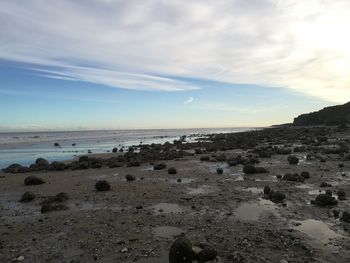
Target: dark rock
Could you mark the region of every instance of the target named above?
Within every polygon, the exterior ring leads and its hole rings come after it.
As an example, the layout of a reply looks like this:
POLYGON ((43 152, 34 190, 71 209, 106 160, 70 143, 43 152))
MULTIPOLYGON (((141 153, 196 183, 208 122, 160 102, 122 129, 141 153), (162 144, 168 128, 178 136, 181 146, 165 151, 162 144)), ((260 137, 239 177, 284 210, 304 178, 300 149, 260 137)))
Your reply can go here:
POLYGON ((56 147, 60 147, 60 144, 56 142, 57 143, 54 143, 55 148, 56 147))
POLYGON ((41 213, 46 213, 50 212, 57 211, 67 210, 69 208, 66 205, 62 204, 56 204, 51 203, 47 204, 43 204, 41 208, 41 213))
POLYGON ((112 151, 113 153, 117 153, 118 152, 118 148, 113 148, 112 151))
POLYGON ((171 246, 169 252, 169 263, 192 263, 192 261, 196 259, 196 257, 195 253, 192 248, 192 245, 189 239, 183 234, 175 240, 171 246))
POLYGON ((66 170, 66 165, 63 163, 61 162, 55 161, 51 163, 49 167, 50 170, 63 171, 65 168, 66 170))
POLYGON ((180 179, 179 177, 177 180, 178 183, 181 183, 182 181, 181 177, 180 179))
POLYGON ((285 194, 278 191, 275 191, 271 190, 271 191, 268 195, 268 199, 272 201, 273 202, 277 203, 281 202, 286 198, 285 194))
POLYGON ((154 170, 161 170, 166 168, 166 164, 162 163, 158 163, 160 164, 155 164, 153 167, 154 170))
POLYGON ((271 191, 271 188, 268 186, 264 186, 264 187, 263 191, 265 195, 269 195, 271 191))
POLYGON ((125 176, 125 179, 128 181, 135 181, 136 180, 135 176, 128 174, 125 176))
POLYGON ((294 165, 298 164, 299 160, 296 156, 290 155, 289 157, 288 155, 287 161, 288 159, 288 163, 294 165))
POLYGON ((104 180, 101 180, 97 181, 95 185, 95 189, 98 191, 107 191, 111 189, 110 183, 108 181, 104 180))
POLYGON ((76 146, 76 143, 72 143, 72 146, 76 146))
POLYGON ((217 174, 223 174, 223 169, 221 168, 217 168, 217 171, 216 169, 217 174))
POLYGON ((38 158, 35 162, 36 169, 39 170, 43 170, 48 169, 49 165, 50 165, 48 161, 46 159, 42 158, 38 158))
POLYGON ((61 192, 55 195, 56 196, 51 196, 46 199, 40 203, 43 205, 44 204, 59 203, 67 201, 69 199, 68 194, 64 192, 61 192))
POLYGON ((94 169, 101 168, 103 166, 103 162, 102 159, 96 158, 89 158, 89 167, 92 168, 96 168, 94 169))
POLYGON ((33 192, 29 191, 25 192, 22 196, 20 200, 20 202, 29 202, 35 199, 35 194, 33 192))
POLYGON ((278 179, 281 179, 282 177, 282 175, 276 175, 277 180, 278 179))
POLYGON ((303 171, 300 175, 306 179, 310 178, 310 176, 309 172, 305 171, 303 171))
POLYGON ((338 200, 345 200, 345 191, 341 190, 338 190, 337 194, 338 196, 338 200))
POLYGON ((209 161, 210 159, 210 157, 208 156, 201 156, 200 159, 200 161, 209 161))
POLYGON ((127 163, 127 167, 138 167, 142 164, 138 161, 136 160, 132 160, 127 163))
POLYGON ((89 157, 87 156, 82 156, 79 158, 79 162, 89 162, 89 157))
POLYGON ((172 167, 168 169, 168 174, 177 174, 177 170, 173 167, 172 167))
POLYGON ((330 196, 332 196, 332 191, 328 189, 328 191, 327 189, 325 193, 330 196))
POLYGON ((332 210, 334 218, 339 218, 340 212, 339 211, 334 209, 335 210, 332 210))
POLYGON ((122 167, 123 164, 120 161, 119 163, 119 159, 115 157, 113 157, 109 159, 108 162, 108 166, 109 168, 113 168, 122 167))
POLYGON ((341 216, 340 220, 345 222, 347 223, 350 223, 350 213, 348 212, 343 212, 342 217, 341 216))
POLYGON ((24 181, 24 184, 27 185, 38 185, 43 184, 46 182, 44 181, 40 178, 33 175, 26 177, 24 181))
POLYGON ((263 173, 267 173, 268 171, 263 167, 256 167, 252 165, 245 165, 243 168, 243 172, 247 174, 263 173))
POLYGON ((198 263, 202 263, 214 260, 217 256, 217 251, 213 248, 207 245, 205 246, 204 246, 202 250, 198 252, 196 256, 198 263))
POLYGON ((203 153, 202 149, 195 149, 195 154, 202 154, 203 153))
POLYGON ((8 173, 15 173, 13 174, 20 173, 25 173, 30 172, 33 170, 28 167, 23 166, 19 164, 15 163, 16 164, 11 164, 11 165, 4 169, 3 168, 3 172, 8 173))
POLYGON ((328 183, 324 182, 323 181, 320 185, 320 187, 324 188, 325 187, 332 187, 332 185, 328 183))
POLYGON ((316 198, 316 199, 311 201, 311 203, 320 206, 333 206, 338 204, 338 201, 333 197, 329 195, 325 194, 319 194, 316 198))
POLYGON ((290 174, 289 173, 285 174, 282 178, 282 180, 296 182, 304 182, 305 178, 301 176, 298 174, 290 174))

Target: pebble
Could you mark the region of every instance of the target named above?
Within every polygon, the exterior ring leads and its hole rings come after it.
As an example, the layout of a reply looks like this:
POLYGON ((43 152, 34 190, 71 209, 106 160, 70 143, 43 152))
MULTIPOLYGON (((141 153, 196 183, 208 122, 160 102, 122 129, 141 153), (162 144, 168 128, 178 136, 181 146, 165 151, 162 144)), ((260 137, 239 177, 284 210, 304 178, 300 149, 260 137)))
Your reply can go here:
POLYGON ((22 256, 20 256, 15 259, 16 261, 20 261, 24 260, 24 256, 20 255, 22 256))

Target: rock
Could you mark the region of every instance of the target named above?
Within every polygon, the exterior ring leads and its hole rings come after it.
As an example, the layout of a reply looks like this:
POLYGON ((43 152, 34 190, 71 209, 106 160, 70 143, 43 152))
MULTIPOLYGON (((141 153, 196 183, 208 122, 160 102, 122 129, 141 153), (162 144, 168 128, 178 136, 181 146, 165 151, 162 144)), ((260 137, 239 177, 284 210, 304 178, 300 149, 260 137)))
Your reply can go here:
POLYGON ((46 159, 42 158, 38 158, 37 160, 36 158, 35 165, 37 170, 43 170, 48 169, 49 165, 50 165, 48 161, 46 159))
POLYGON ((181 177, 180 179, 179 177, 177 180, 178 183, 181 183, 182 181, 181 177))
POLYGON ((118 161, 120 160, 119 159, 115 157, 113 157, 109 159, 108 162, 108 166, 109 168, 113 168, 122 167, 122 163, 118 161))
POLYGON ((350 213, 348 212, 343 212, 342 217, 341 216, 340 220, 345 222, 347 223, 350 223, 350 213))
POLYGON ((122 248, 120 252, 123 253, 127 253, 129 251, 128 248, 123 248, 123 250, 122 248))
POLYGON ((325 194, 320 194, 315 198, 316 199, 311 201, 312 204, 317 205, 322 207, 327 206, 334 206, 338 204, 338 201, 333 197, 329 195, 325 194))
POLYGON ((332 191, 328 189, 328 191, 327 189, 325 193, 330 196, 332 196, 332 191))
POLYGON ((135 181, 136 180, 135 176, 128 174, 125 176, 125 179, 128 181, 135 181))
POLYGON ((166 168, 166 164, 162 163, 158 163, 160 164, 155 164, 153 167, 154 170, 161 170, 166 168))
POLYGON ((198 263, 202 263, 207 262, 213 260, 217 257, 217 251, 213 248, 207 245, 205 246, 204 246, 202 250, 198 252, 196 256, 198 263))
POLYGON ((55 147, 60 147, 60 144, 56 142, 54 144, 55 147))
POLYGON ((116 147, 112 149, 113 154, 114 153, 117 153, 118 151, 118 147, 117 149, 116 147))
POLYGON ((345 191, 341 190, 338 190, 337 194, 338 196, 338 200, 345 200, 346 199, 345 196, 345 191))
POLYGON ((195 154, 202 154, 203 153, 202 149, 197 148, 196 150, 195 148, 195 154))
POLYGON ((283 201, 286 197, 285 194, 278 191, 274 191, 272 189, 268 195, 268 199, 271 200, 271 201, 276 203, 283 202, 283 201))
POLYGON ((18 257, 14 260, 17 261, 23 261, 25 259, 24 256, 23 257, 22 255, 18 257))
POLYGON ((73 148, 75 145, 76 147, 76 143, 72 143, 73 148))
POLYGON ((339 211, 334 209, 335 210, 332 210, 334 218, 339 218, 339 213, 340 215, 339 211))
POLYGON ((269 195, 271 191, 271 188, 268 186, 264 186, 264 187, 263 191, 265 195, 269 195))
POLYGON ((304 182, 305 178, 301 176, 298 174, 290 174, 289 173, 285 174, 282 178, 282 180, 296 182, 304 182))
POLYGON ((49 167, 50 170, 63 171, 65 168, 66 170, 66 165, 63 163, 61 162, 55 161, 51 163, 49 167))
POLYGON ((310 176, 309 172, 305 171, 303 171, 300 175, 306 179, 309 179, 310 177, 310 176))
POLYGON ((95 185, 95 189, 98 191, 107 191, 111 189, 110 183, 108 181, 104 180, 101 180, 97 181, 95 185))
POLYGON ((196 257, 195 253, 192 248, 192 245, 189 239, 183 234, 182 234, 174 241, 170 248, 169 253, 169 263, 192 263, 192 261, 196 259, 196 257))
POLYGON ((173 167, 172 167, 168 169, 168 174, 177 174, 177 170, 173 167))
POLYGON ((79 158, 79 162, 89 162, 89 157, 87 156, 82 156, 79 158))
POLYGON ((278 179, 282 179, 282 175, 276 175, 277 180, 278 179))
POLYGON ((89 167, 92 168, 96 168, 94 169, 101 168, 103 166, 103 162, 102 159, 96 158, 89 158, 89 167))
POLYGON ((69 208, 66 205, 62 204, 46 203, 42 205, 41 209, 41 213, 46 213, 50 212, 57 211, 67 210, 69 208))
POLYGON ((217 171, 216 169, 217 174, 223 174, 223 169, 221 168, 217 168, 217 171))
POLYGON ((43 184, 46 182, 44 181, 40 178, 33 175, 26 177, 24 181, 24 184, 27 185, 38 185, 43 184))
POLYGON ((127 167, 137 167, 141 165, 141 163, 139 161, 135 160, 131 160, 127 163, 127 167))
POLYGON ((208 156, 201 156, 200 159, 200 161, 209 161, 210 159, 210 157, 208 156))
POLYGON ((299 160, 296 156, 291 155, 289 156, 288 156, 287 160, 289 164, 295 165, 298 164, 299 160))
POLYGON ((51 196, 49 197, 45 200, 41 202, 42 206, 44 204, 59 203, 67 201, 69 199, 68 194, 64 192, 61 192, 55 195, 56 196, 51 196))
POLYGON ((248 165, 250 164, 243 166, 243 172, 247 174, 263 173, 267 173, 268 171, 263 167, 256 167, 252 165, 248 165))
POLYGON ((324 182, 323 181, 320 185, 320 187, 324 188, 325 187, 332 187, 332 185, 328 183, 324 182))
POLYGON ((13 174, 20 173, 25 173, 30 172, 33 170, 28 167, 23 166, 19 164, 15 163, 16 164, 11 164, 11 165, 4 169, 3 168, 3 172, 8 173, 15 173, 13 174))
POLYGON ((29 191, 25 192, 22 196, 20 200, 20 202, 29 202, 35 199, 35 194, 33 192, 29 191))

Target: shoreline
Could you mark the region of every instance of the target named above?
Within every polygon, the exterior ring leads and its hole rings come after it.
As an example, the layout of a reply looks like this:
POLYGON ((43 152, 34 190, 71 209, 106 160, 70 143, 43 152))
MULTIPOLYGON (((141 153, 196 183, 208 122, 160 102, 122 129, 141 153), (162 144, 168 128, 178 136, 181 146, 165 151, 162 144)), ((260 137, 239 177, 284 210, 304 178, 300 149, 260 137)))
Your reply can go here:
POLYGON ((217 252, 217 262, 345 262, 350 259, 350 224, 342 219, 343 213, 349 211, 350 181, 349 129, 339 130, 334 127, 304 128, 290 129, 285 127, 231 134, 209 135, 209 141, 146 146, 139 151, 127 151, 120 153, 93 154, 88 157, 69 161, 62 171, 44 169, 26 173, 0 173, 0 233, 0 257, 10 263, 23 255, 25 262, 126 262, 167 263, 168 251, 177 234, 185 233, 194 246, 209 245, 217 252), (55 203, 65 210, 40 213, 41 203, 61 192, 66 193, 69 199, 55 203), (328 189, 338 204, 324 207, 310 203, 328 189), (24 179, 33 175, 43 179, 44 184, 27 186, 23 184, 24 179), (112 186, 109 191, 97 192, 94 184, 100 180, 106 180, 112 186), (35 193, 34 201, 22 203, 18 201, 26 190, 35 193), (279 201, 277 194, 263 194, 266 186, 286 197, 279 201), (288 164, 289 156, 296 156, 298 164, 288 164), (72 169, 71 163, 85 165, 82 169, 72 169), (338 191, 345 191, 345 200, 340 200, 338 191), (125 180, 127 174, 134 176, 134 181, 125 180), (177 172, 172 175, 167 171, 172 166, 177 172), (157 164, 164 164, 166 168, 155 169, 157 164), (253 172, 246 167, 250 166, 257 168, 253 172), (321 187, 321 183, 329 183, 327 187, 321 187), (289 182, 288 177, 298 178, 289 182), (300 175, 309 173, 309 178, 300 175))

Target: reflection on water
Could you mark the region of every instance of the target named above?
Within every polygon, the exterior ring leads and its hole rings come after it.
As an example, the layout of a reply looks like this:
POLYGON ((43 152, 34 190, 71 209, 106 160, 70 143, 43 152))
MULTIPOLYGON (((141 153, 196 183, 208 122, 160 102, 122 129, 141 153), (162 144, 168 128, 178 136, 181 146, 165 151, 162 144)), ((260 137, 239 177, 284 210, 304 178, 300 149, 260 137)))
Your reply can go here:
POLYGON ((259 219, 264 213, 274 213, 276 208, 276 205, 272 202, 268 200, 263 199, 259 199, 259 201, 254 203, 246 203, 240 206, 236 209, 236 215, 235 215, 237 219, 247 221, 255 221, 259 219))
POLYGON ((154 214, 157 215, 165 214, 176 213, 180 213, 182 212, 182 208, 177 204, 169 203, 158 203, 150 208, 154 210, 154 214))
POLYGON ((161 227, 156 227, 153 229, 154 233, 155 236, 158 237, 170 239, 174 238, 174 237, 179 235, 185 232, 181 229, 176 227, 168 226, 159 226, 161 227))

